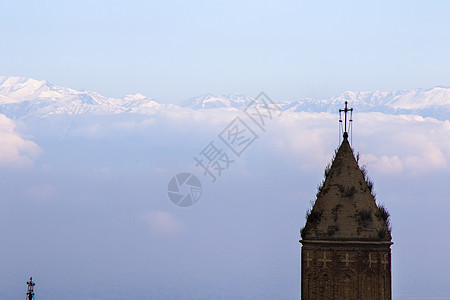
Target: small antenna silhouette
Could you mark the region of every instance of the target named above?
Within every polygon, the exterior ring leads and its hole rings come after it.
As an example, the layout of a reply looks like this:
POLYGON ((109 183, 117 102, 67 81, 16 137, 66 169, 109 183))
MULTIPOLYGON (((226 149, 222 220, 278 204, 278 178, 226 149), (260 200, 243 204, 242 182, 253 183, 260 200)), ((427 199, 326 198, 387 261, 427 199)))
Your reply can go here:
MULTIPOLYGON (((340 142, 340 138, 342 130, 343 129, 343 134, 343 136, 344 140, 348 138, 348 132, 351 130, 352 120, 353 122, 352 117, 353 108, 350 108, 350 110, 347 106, 348 102, 346 100, 345 103, 345 108, 343 109, 339 109, 339 125, 340 123, 339 130, 339 144, 340 142), (342 121, 343 123, 342 116, 341 112, 344 112, 344 129, 343 127, 342 129, 342 121), (347 119, 347 113, 350 112, 350 116, 348 120, 347 119), (347 125, 348 123, 348 127, 347 125)), ((352 142, 352 135, 351 137, 351 144, 352 142)))
POLYGON ((32 281, 32 277, 31 276, 29 281, 27 281, 28 288, 27 291, 27 300, 31 300, 35 299, 34 296, 35 295, 34 290, 35 283, 32 281))

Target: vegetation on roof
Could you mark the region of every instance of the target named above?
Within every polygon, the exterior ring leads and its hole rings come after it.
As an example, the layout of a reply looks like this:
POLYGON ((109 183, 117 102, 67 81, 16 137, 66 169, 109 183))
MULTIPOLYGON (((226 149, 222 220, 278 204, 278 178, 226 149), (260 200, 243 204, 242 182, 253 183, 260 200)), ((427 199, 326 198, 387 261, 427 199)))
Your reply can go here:
MULTIPOLYGON (((383 204, 377 203, 377 207, 376 211, 363 209, 358 211, 357 216, 359 225, 366 228, 373 220, 374 216, 380 220, 383 220, 387 227, 378 228, 378 237, 383 238, 392 233, 392 226, 390 222, 390 213, 383 204)), ((305 227, 302 228, 300 232, 302 238, 304 238, 306 225, 309 224, 313 226, 319 222, 322 216, 322 212, 318 210, 313 210, 315 202, 320 195, 327 192, 323 188, 326 180, 330 174, 331 167, 337 155, 338 149, 336 149, 330 163, 327 164, 324 170, 323 179, 317 187, 316 199, 314 201, 310 201, 310 207, 307 211, 305 216, 306 222, 305 227)), ((363 175, 364 180, 369 191, 376 202, 376 195, 373 181, 369 178, 366 165, 359 166, 359 160, 360 156, 357 152, 356 158, 357 164, 363 175)), ((356 192, 357 192, 356 187, 344 188, 342 185, 339 189, 343 197, 353 197, 356 192)), ((329 228, 327 233, 330 236, 340 229, 338 228, 329 228)), ((341 207, 336 207, 333 211, 335 222, 337 221, 337 210, 341 207)), ((353 154, 353 149, 351 149, 351 150, 353 154)))
POLYGON ((388 231, 390 235, 392 231, 392 226, 390 220, 390 214, 389 212, 384 205, 385 204, 379 203, 377 205, 377 211, 375 212, 375 216, 379 219, 384 221, 385 222, 387 227, 387 231, 388 231))
POLYGON ((367 227, 373 219, 372 217, 372 213, 371 211, 366 209, 363 209, 358 211, 358 221, 363 227, 367 227))
POLYGON ((314 210, 313 211, 314 201, 311 200, 310 203, 310 207, 307 211, 305 215, 306 222, 304 227, 300 230, 301 236, 303 239, 305 232, 306 234, 305 227, 306 229, 306 224, 315 224, 319 222, 322 216, 322 212, 321 212, 314 210))
MULTIPOLYGON (((381 238, 385 238, 387 231, 390 235, 392 231, 392 226, 390 220, 390 214, 385 205, 381 203, 377 203, 377 212, 376 210, 375 215, 379 220, 383 220, 385 222, 387 230, 383 228, 378 229, 378 236, 381 238)), ((362 165, 364 166, 360 167, 364 177, 364 179, 370 192, 374 198, 375 202, 376 200, 376 193, 374 189, 374 185, 373 181, 369 178, 368 174, 367 167, 366 165, 362 165)))

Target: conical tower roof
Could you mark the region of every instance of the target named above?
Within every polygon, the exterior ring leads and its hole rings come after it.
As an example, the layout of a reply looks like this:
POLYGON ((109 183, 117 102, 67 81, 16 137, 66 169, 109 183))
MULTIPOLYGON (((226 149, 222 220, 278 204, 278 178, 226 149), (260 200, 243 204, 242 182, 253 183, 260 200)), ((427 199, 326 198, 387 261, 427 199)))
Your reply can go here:
POLYGON ((316 201, 307 218, 307 222, 301 233, 303 241, 313 241, 317 240, 328 241, 390 241, 391 237, 387 222, 388 216, 384 210, 377 207, 374 197, 363 173, 359 167, 349 143, 345 134, 344 139, 337 152, 329 170, 326 175, 325 180, 318 193, 316 201))

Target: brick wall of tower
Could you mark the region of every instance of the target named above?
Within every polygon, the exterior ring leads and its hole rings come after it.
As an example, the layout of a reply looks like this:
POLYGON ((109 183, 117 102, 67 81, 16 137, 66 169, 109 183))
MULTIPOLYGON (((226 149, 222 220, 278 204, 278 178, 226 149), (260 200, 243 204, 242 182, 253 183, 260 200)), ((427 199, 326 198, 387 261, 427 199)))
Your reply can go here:
POLYGON ((390 244, 376 244, 372 245, 362 244, 332 244, 320 243, 320 244, 304 242, 301 253, 301 290, 302 300, 310 300, 327 299, 340 300, 363 299, 368 300, 372 299, 391 300, 391 255, 390 244))

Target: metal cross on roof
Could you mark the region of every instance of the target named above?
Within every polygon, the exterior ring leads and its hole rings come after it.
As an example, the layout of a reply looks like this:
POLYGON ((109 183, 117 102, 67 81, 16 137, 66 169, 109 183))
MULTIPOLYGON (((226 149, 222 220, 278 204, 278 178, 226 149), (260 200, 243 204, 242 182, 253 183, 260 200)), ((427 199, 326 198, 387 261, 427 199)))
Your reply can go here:
POLYGON ((353 108, 350 108, 350 110, 347 106, 348 102, 346 100, 345 103, 345 108, 343 109, 339 109, 339 115, 340 117, 339 122, 342 123, 342 120, 341 113, 344 112, 344 131, 343 135, 344 139, 347 139, 348 135, 347 126, 347 121, 348 123, 348 127, 350 130, 352 120, 352 116, 353 108), (348 121, 347 120, 347 113, 350 112, 350 117, 348 121))
POLYGON ((27 299, 30 300, 34 299, 34 294, 35 296, 34 289, 35 284, 32 280, 32 278, 31 276, 29 281, 27 281, 28 288, 27 291, 27 299))

